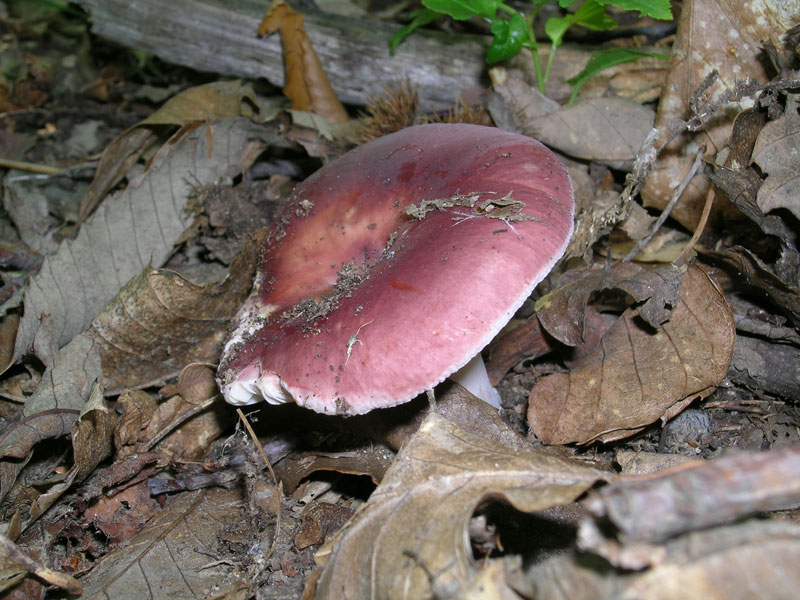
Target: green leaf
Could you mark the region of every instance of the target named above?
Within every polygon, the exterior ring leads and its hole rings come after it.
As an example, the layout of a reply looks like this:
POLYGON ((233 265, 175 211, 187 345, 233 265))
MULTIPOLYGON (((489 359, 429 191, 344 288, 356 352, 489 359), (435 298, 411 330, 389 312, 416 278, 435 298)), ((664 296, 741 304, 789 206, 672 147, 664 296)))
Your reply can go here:
POLYGON ((576 76, 566 81, 572 88, 572 93, 568 102, 568 106, 572 104, 580 88, 591 78, 603 70, 622 63, 631 62, 643 57, 651 57, 665 60, 670 58, 666 55, 624 48, 615 48, 594 52, 584 69, 576 76))
POLYGON ((574 23, 592 30, 600 31, 612 29, 617 26, 617 22, 612 18, 606 14, 605 9, 597 0, 588 0, 574 13, 574 23))
POLYGON ((574 22, 574 15, 569 15, 565 17, 553 17, 547 20, 545 24, 545 32, 553 45, 557 46, 561 44, 564 34, 574 22))
POLYGON ((519 51, 523 43, 527 38, 527 28, 525 19, 518 13, 511 16, 510 20, 494 19, 491 23, 491 31, 494 37, 491 45, 488 50, 486 59, 488 64, 492 64, 515 56, 519 51))
POLYGON ((403 40, 415 30, 430 23, 436 19, 442 16, 442 14, 429 9, 414 10, 410 15, 411 21, 390 37, 388 41, 391 55, 394 55, 397 47, 403 40))
POLYGON ((639 10, 640 16, 649 16, 656 19, 663 20, 670 20, 673 18, 669 0, 596 0, 603 5, 611 5, 626 10, 634 11, 639 10))
POLYGON ((559 7, 563 8, 567 8, 574 4, 576 0, 558 0, 558 3, 559 7))
POLYGON ((495 16, 500 0, 423 0, 423 5, 432 10, 448 15, 457 20, 465 20, 475 16, 479 16, 490 18, 495 16))

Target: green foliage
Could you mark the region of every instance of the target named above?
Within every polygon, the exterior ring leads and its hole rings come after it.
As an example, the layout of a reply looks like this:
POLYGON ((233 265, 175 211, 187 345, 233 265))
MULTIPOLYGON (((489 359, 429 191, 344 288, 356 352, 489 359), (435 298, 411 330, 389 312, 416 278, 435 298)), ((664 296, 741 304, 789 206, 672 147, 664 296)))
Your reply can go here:
POLYGON ((622 63, 631 62, 645 56, 665 60, 669 57, 662 54, 646 52, 628 48, 615 48, 594 52, 588 63, 580 73, 567 81, 573 89, 567 105, 571 105, 574 101, 580 88, 592 77, 603 70, 622 63))
MULTIPOLYGON (((456 20, 465 20, 476 17, 489 22, 493 40, 488 50, 486 60, 490 64, 514 57, 523 46, 529 48, 533 54, 539 88, 544 91, 556 50, 562 43, 565 33, 573 26, 580 26, 597 31, 613 29, 618 23, 605 12, 608 5, 626 10, 639 11, 640 15, 665 20, 672 19, 669 0, 586 0, 574 11, 568 12, 565 16, 549 18, 545 24, 545 32, 552 45, 544 70, 539 57, 538 44, 532 26, 533 21, 542 6, 550 0, 531 0, 532 10, 526 15, 507 5, 501 0, 421 0, 425 8, 412 13, 410 22, 389 39, 391 53, 412 32, 441 16, 448 16, 456 20)), ((615 50, 595 52, 585 70, 569 82, 573 88, 571 102, 585 81, 602 69, 650 54, 633 50, 615 50)), ((576 4, 576 0, 555 0, 561 8, 567 9, 576 4)))

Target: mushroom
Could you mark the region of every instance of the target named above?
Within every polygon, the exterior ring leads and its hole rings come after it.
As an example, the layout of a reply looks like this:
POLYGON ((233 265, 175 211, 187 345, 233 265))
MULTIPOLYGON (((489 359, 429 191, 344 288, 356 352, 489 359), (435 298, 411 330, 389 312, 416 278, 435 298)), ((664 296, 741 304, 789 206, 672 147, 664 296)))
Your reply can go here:
POLYGON ((231 405, 295 402, 320 413, 353 415, 405 403, 466 367, 480 373, 498 402, 497 392, 490 385, 479 353, 502 328, 564 252, 573 228, 573 193, 567 173, 554 154, 535 139, 494 128, 464 124, 426 124, 405 129, 360 146, 328 164, 294 189, 288 211, 266 240, 253 292, 237 315, 238 323, 225 346, 217 378, 224 396, 231 405))

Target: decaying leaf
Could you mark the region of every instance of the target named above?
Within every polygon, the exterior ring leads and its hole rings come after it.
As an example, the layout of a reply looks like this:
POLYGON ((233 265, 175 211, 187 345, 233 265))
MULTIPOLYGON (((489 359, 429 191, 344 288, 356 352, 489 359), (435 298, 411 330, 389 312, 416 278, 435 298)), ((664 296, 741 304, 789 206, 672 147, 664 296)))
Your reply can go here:
POLYGON ((118 195, 106 201, 82 228, 76 239, 63 242, 55 254, 46 258, 40 272, 31 279, 25 298, 24 311, 16 337, 14 356, 16 361, 32 348, 37 337, 46 333, 59 348, 86 329, 103 308, 129 280, 149 267, 162 264, 191 221, 187 203, 195 187, 231 178, 248 165, 239 163, 240 152, 252 154, 248 141, 265 142, 272 135, 269 130, 242 119, 233 119, 221 123, 184 130, 160 150, 143 176, 118 195), (49 315, 53 333, 46 332, 41 325, 43 315, 49 315))
MULTIPOLYGON (((653 125, 655 116, 652 110, 633 101, 615 97, 588 98, 571 107, 562 108, 529 85, 501 69, 496 68, 491 71, 494 89, 508 106, 505 110, 514 116, 511 128, 536 138, 546 144, 571 156, 620 167, 631 164, 653 125)), ((500 110, 495 100, 493 115, 500 110)))
POLYGON ((224 526, 239 515, 243 506, 238 490, 211 489, 178 494, 170 499, 162 512, 124 546, 105 556, 83 580, 85 600, 97 600, 111 598, 122 600, 152 598, 156 589, 158 597, 183 598, 207 597, 221 592, 233 585, 240 575, 225 561, 215 560, 208 555, 219 550, 220 532, 224 526))
POLYGON ((64 436, 70 433, 97 382, 103 379, 98 345, 86 335, 79 335, 57 354, 52 365, 46 369, 36 390, 26 403, 23 412, 24 419, 10 426, 0 439, 0 497, 4 496, 13 484, 19 471, 25 466, 35 445, 45 439, 64 436))
POLYGON ((117 416, 104 399, 101 386, 96 382, 92 387, 89 397, 72 429, 73 465, 62 480, 37 497, 30 507, 29 521, 37 519, 69 489, 74 482, 81 481, 94 470, 101 461, 109 456, 112 448, 111 439, 117 416))
POLYGON ((418 432, 403 448, 381 484, 345 528, 317 554, 317 560, 326 564, 317 584, 315 598, 407 598, 459 597, 481 573, 480 565, 473 559, 466 528, 476 508, 489 498, 502 498, 518 510, 530 512, 572 501, 595 482, 606 478, 605 474, 524 446, 513 448, 486 437, 467 433, 432 411, 423 423, 418 432))
POLYGON ((531 121, 526 129, 526 133, 573 157, 599 162, 618 168, 629 168, 651 129, 655 118, 652 109, 622 98, 591 98, 531 121))
MULTIPOLYGON (((693 107, 702 113, 726 94, 733 93, 731 100, 739 101, 734 92, 738 81, 750 79, 764 83, 769 79, 764 63, 758 56, 765 41, 770 41, 776 48, 781 46, 779 38, 800 16, 800 9, 786 10, 781 0, 756 0, 752 2, 730 4, 722 0, 692 0, 683 3, 672 59, 665 89, 658 108, 656 126, 661 132, 661 142, 668 141, 670 128, 676 119, 686 120, 692 117, 693 107), (718 72, 718 80, 704 93, 699 105, 693 98, 714 69, 718 72)), ((664 208, 678 185, 689 171, 694 158, 687 148, 706 146, 708 153, 722 149, 728 144, 734 113, 730 105, 711 114, 700 114, 704 124, 701 133, 681 135, 666 147, 649 177, 642 194, 648 206, 664 208)), ((693 231, 701 213, 709 183, 705 175, 696 175, 672 213, 672 217, 693 231)))
POLYGON ((206 84, 187 89, 168 100, 146 119, 121 133, 104 149, 97 166, 95 178, 84 193, 79 212, 80 221, 86 220, 106 194, 119 183, 146 151, 158 141, 163 133, 158 126, 184 126, 194 123, 207 123, 240 116, 249 116, 253 106, 257 104, 252 87, 233 80, 206 84))
POLYGON ((587 443, 595 440, 608 441, 624 438, 660 418, 676 413, 694 399, 708 395, 726 374, 731 360, 735 334, 733 314, 722 293, 704 271, 691 265, 681 281, 679 300, 675 303, 668 320, 656 329, 645 323, 637 310, 628 308, 608 331, 598 346, 573 371, 546 376, 533 388, 529 399, 528 420, 538 438, 548 444, 587 443))
POLYGON ((603 290, 618 289, 628 294, 638 305, 638 313, 652 327, 657 327, 669 318, 671 309, 677 304, 682 274, 678 268, 671 265, 649 268, 633 263, 617 263, 609 270, 604 268, 585 271, 573 270, 568 275, 572 281, 544 297, 537 304, 537 314, 540 321, 549 334, 566 345, 575 347, 585 343, 586 333, 585 329, 586 308, 592 295, 603 290))
POLYGON ((107 392, 162 383, 166 378, 177 375, 183 367, 192 362, 216 362, 230 321, 250 291, 262 234, 254 237, 230 268, 229 273, 223 280, 206 285, 197 285, 174 272, 161 269, 147 269, 129 281, 114 299, 92 323, 91 334, 99 343, 107 392))
POLYGON ((5 591, 16 585, 29 573, 51 585, 58 587, 73 595, 78 595, 82 593, 82 587, 80 582, 70 575, 54 571, 39 564, 24 553, 4 535, 0 533, 0 590, 5 591))
POLYGON ((334 123, 341 123, 349 120, 347 113, 333 90, 303 25, 303 15, 294 11, 284 0, 273 0, 259 28, 259 35, 271 35, 279 30, 284 60, 284 72, 286 82, 282 92, 291 100, 291 107, 296 110, 312 111, 334 123))
POLYGON ((765 213, 778 208, 784 208, 792 212, 795 217, 800 218, 800 115, 795 97, 788 97, 786 105, 785 114, 780 118, 765 125, 757 139, 752 158, 768 176, 758 191, 757 201, 760 208, 765 213))

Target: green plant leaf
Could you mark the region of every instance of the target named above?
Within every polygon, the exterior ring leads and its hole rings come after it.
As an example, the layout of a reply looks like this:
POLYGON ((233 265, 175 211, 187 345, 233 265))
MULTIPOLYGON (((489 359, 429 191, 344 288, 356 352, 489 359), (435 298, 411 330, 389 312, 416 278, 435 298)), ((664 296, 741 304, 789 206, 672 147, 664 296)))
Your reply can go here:
POLYGON ((584 69, 578 75, 566 81, 572 88, 572 92, 567 105, 572 105, 581 87, 591 78, 603 70, 616 65, 628 62, 632 62, 643 57, 651 57, 665 60, 670 58, 666 55, 624 48, 614 48, 594 52, 584 69))
POLYGON ((605 9, 597 0, 588 0, 574 13, 574 23, 592 30, 600 31, 612 29, 617 26, 617 22, 612 18, 606 14, 605 9))
POLYGON ((545 33, 551 41, 553 45, 557 46, 561 44, 564 34, 574 22, 574 15, 569 15, 565 17, 553 17, 547 20, 545 24, 545 33))
POLYGON ((390 54, 394 55, 397 47, 403 40, 415 30, 430 23, 443 15, 441 13, 428 9, 421 9, 412 12, 410 15, 411 20, 408 24, 401 28, 389 38, 388 42, 390 50, 390 54))
POLYGON ((597 2, 603 5, 611 5, 626 10, 634 11, 639 10, 640 16, 649 16, 656 19, 663 20, 670 20, 673 18, 669 0, 597 0, 597 2))
POLYGON ((487 53, 487 63, 492 64, 515 56, 519 51, 523 43, 527 38, 526 20, 518 13, 513 15, 509 20, 495 19, 491 22, 491 31, 494 37, 491 45, 487 53))
POLYGON ((446 14, 457 20, 465 20, 475 16, 482 16, 487 18, 491 18, 495 16, 500 0, 423 0, 423 5, 428 8, 441 13, 446 14))

